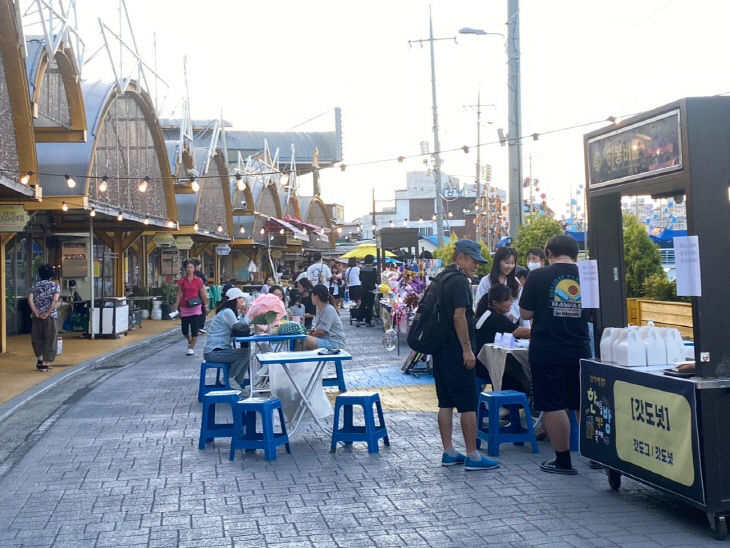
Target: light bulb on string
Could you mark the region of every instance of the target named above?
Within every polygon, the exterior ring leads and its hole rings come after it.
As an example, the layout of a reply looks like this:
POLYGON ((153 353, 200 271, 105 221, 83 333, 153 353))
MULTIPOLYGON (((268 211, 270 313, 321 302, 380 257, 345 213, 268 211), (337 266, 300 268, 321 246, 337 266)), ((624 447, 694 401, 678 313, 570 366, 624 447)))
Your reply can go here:
POLYGON ((409 220, 405 219, 403 221, 403 226, 406 227, 408 226, 408 221, 409 220))
POLYGON ((197 219, 194 223, 193 228, 196 233, 199 229, 199 225, 197 219))
POLYGON ((65 174, 64 177, 65 177, 68 188, 75 188, 76 186, 76 182, 69 174, 65 174))
POLYGON ((236 174, 236 186, 238 191, 244 191, 246 186, 241 174, 236 174))
POLYGON ((33 175, 33 171, 29 171, 23 175, 20 179, 20 182, 24 185, 28 185, 31 177, 33 175))
POLYGON ((223 230, 222 224, 219 223, 218 227, 217 225, 217 232, 222 234, 223 230))
POLYGON ((146 175, 143 180, 138 184, 138 189, 140 193, 145 193, 148 189, 150 181, 150 178, 146 175))
POLYGON ((90 217, 95 217, 96 215, 95 208, 92 207, 89 213, 90 217))
POLYGON ((281 234, 279 235, 284 235, 285 232, 283 228, 281 228, 279 232, 281 234))
POLYGON ((265 234, 265 229, 263 228, 260 229, 260 234, 263 234, 261 235, 265 234))
POLYGON ((241 225, 240 229, 240 233, 243 234, 245 234, 245 229, 243 225, 241 225))
POLYGON ((98 191, 102 193, 106 192, 108 187, 108 178, 105 174, 98 186, 98 191))
POLYGON ((173 228, 175 227, 175 223, 170 219, 168 219, 167 224, 168 228, 173 228))
MULTIPOLYGON (((451 211, 449 211, 447 216, 450 218, 453 218, 453 212, 451 211)), ((465 211, 466 213, 466 210, 465 211)))
POLYGON ((123 219, 123 213, 121 211, 118 213, 117 220, 118 221, 120 221, 120 223, 123 219))
POLYGON ((306 229, 303 229, 303 234, 305 235, 309 234, 308 233, 306 229))
POLYGON ((432 217, 432 221, 436 221, 436 216, 435 213, 432 217))
POLYGON ((63 201, 61 207, 62 211, 67 212, 69 208, 65 201, 63 201))
POLYGON ((190 185, 193 192, 197 192, 200 190, 200 186, 198 182, 196 181, 195 177, 190 177, 190 185))
POLYGON ((394 225, 394 224, 393 220, 390 220, 389 223, 390 227, 393 227, 394 225))
POLYGON ((146 216, 143 222, 145 225, 149 225, 150 221, 149 216, 146 216))

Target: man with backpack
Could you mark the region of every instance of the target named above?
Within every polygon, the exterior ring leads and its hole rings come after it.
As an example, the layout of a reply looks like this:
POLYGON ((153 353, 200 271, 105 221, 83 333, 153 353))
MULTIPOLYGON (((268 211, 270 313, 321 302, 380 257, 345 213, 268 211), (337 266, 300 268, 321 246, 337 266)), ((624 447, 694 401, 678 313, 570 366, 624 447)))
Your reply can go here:
POLYGON ((327 284, 332 276, 332 273, 328 265, 323 263, 321 252, 315 252, 313 256, 314 263, 308 267, 306 273, 306 277, 311 281, 313 286, 321 284, 327 284))
POLYGON ((441 462, 443 466, 464 465, 465 470, 484 470, 497 468, 500 462, 481 456, 476 447, 477 431, 476 411, 478 406, 475 389, 476 337, 471 282, 478 264, 488 262, 482 255, 479 244, 469 239, 463 239, 456 242, 453 263, 434 279, 428 291, 437 291, 438 299, 436 321, 442 324, 441 330, 445 335, 437 348, 432 350, 435 383, 438 401, 438 423, 444 451, 441 462), (467 454, 463 455, 454 449, 452 437, 454 407, 461 414, 460 421, 467 454))

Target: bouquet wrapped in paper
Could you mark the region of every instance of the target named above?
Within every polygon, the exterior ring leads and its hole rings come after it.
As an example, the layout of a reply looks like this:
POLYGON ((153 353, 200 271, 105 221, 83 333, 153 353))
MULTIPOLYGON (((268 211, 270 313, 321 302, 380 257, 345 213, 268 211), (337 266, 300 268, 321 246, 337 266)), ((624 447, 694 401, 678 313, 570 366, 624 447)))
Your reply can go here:
POLYGON ((252 325, 269 325, 274 323, 281 319, 287 313, 283 303, 280 298, 273 294, 263 294, 256 298, 251 305, 246 315, 252 325))

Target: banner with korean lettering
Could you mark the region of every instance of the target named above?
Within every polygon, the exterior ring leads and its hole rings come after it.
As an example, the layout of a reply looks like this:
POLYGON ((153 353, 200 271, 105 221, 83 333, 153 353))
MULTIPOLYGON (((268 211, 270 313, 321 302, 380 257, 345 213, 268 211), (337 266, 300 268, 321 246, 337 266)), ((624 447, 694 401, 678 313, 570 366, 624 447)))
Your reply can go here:
POLYGON ((648 372, 587 360, 581 360, 581 454, 651 485, 659 487, 701 504, 705 503, 701 472, 694 383, 689 380, 666 376, 656 372, 648 372))

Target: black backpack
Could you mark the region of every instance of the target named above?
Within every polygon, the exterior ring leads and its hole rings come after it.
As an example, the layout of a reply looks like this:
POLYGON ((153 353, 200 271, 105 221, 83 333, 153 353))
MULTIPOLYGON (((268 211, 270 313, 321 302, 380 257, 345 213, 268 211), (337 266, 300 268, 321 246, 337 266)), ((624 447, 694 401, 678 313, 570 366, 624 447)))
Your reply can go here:
POLYGON ((413 350, 426 354, 432 354, 437 350, 442 347, 449 332, 449 318, 441 316, 441 291, 442 285, 445 281, 460 272, 453 270, 440 273, 431 283, 421 299, 413 321, 408 331, 407 338, 408 346, 413 350))

